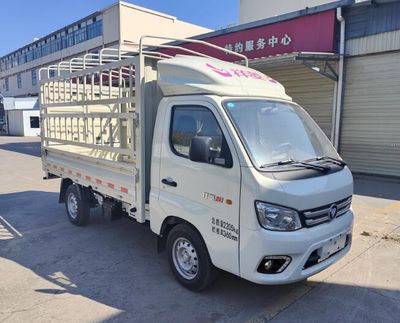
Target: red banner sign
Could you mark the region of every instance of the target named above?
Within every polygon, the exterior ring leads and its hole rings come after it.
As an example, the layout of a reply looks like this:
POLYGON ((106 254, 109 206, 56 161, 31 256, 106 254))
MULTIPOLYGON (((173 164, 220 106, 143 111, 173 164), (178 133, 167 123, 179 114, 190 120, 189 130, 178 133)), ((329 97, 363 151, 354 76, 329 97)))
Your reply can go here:
MULTIPOLYGON (((217 36, 204 39, 206 41, 245 55, 250 59, 255 58, 267 57, 273 55, 296 52, 334 52, 335 36, 335 10, 330 10, 319 13, 300 17, 289 20, 235 32, 228 33, 217 36)), ((205 53, 204 46, 190 43, 181 46, 188 48, 216 57, 226 60, 235 61, 239 59, 233 55, 229 55, 210 49, 205 53)), ((170 49, 163 52, 171 53, 170 49)))

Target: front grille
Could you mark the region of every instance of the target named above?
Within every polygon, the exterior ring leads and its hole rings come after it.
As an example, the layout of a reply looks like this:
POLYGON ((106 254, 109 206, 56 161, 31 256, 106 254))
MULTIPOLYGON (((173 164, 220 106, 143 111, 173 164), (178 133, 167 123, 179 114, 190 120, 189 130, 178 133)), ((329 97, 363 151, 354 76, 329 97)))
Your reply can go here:
POLYGON ((301 213, 303 223, 306 227, 310 227, 324 223, 332 220, 329 213, 332 205, 336 205, 337 210, 336 217, 339 217, 346 213, 350 208, 352 200, 352 196, 344 199, 327 205, 321 207, 303 211, 301 213))

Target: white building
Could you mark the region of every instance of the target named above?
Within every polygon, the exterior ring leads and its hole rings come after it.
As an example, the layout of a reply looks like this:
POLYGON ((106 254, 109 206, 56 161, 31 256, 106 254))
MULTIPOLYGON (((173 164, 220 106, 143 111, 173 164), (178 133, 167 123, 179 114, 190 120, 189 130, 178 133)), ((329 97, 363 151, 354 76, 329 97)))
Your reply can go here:
POLYGON ((240 0, 240 24, 242 24, 259 20, 281 15, 292 12, 328 3, 335 2, 335 0, 268 0, 240 0))
POLYGON ((4 113, 1 131, 10 135, 19 136, 36 136, 40 134, 40 111, 37 97, 16 98, 6 97, 2 99, 1 107, 4 113))
POLYGON ((40 110, 35 110, 29 109, 31 110, 12 110, 8 111, 7 115, 8 123, 8 134, 14 136, 40 136, 40 110))
POLYGON ((118 2, 108 7, 94 13, 37 40, 0 58, 0 95, 7 97, 20 97, 37 95, 39 87, 38 72, 39 68, 91 52, 95 52, 104 47, 120 47, 124 50, 124 43, 137 42, 143 34, 185 38, 211 31, 209 29, 181 21, 175 17, 124 2, 118 2))

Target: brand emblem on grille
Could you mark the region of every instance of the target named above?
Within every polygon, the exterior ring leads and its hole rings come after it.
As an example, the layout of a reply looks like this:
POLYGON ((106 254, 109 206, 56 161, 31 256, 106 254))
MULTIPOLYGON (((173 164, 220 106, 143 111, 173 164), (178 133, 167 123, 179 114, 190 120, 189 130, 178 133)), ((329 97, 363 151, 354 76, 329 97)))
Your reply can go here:
POLYGON ((329 213, 329 217, 332 221, 335 217, 336 219, 337 213, 337 206, 334 204, 332 204, 329 210, 328 215, 329 213))

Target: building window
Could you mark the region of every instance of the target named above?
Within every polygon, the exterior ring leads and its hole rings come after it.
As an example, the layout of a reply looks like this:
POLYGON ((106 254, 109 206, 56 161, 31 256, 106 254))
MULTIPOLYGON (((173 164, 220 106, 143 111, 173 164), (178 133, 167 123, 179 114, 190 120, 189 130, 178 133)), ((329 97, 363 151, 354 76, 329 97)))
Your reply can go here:
POLYGON ((68 33, 66 36, 66 47, 70 47, 74 45, 74 34, 72 33, 68 33))
POLYGON ((41 56, 45 56, 50 54, 50 44, 46 42, 45 44, 41 46, 41 56))
POLYGON ((58 37, 55 41, 55 51, 63 50, 62 49, 62 42, 61 37, 58 37))
POLYGON ((87 40, 87 31, 86 27, 81 27, 83 28, 80 28, 74 32, 75 36, 75 44, 81 43, 82 42, 86 40, 87 40))
POLYGON ((43 57, 42 52, 42 48, 43 47, 39 46, 33 49, 33 59, 37 59, 41 57, 42 55, 43 57))
POLYGON ((9 81, 8 77, 6 78, 5 79, 5 91, 8 92, 9 90, 9 81))
POLYGON ((18 65, 22 65, 22 64, 26 63, 26 57, 25 53, 23 53, 19 55, 18 58, 18 65))
POLYGON ((20 89, 22 88, 22 78, 21 74, 17 74, 17 88, 20 89))
POLYGON ((49 77, 51 78, 55 77, 55 70, 50 70, 49 73, 49 77))
POLYGON ((90 39, 97 37, 101 35, 102 35, 102 20, 99 20, 95 21, 91 24, 87 26, 87 34, 88 34, 87 38, 90 39))
POLYGON ((31 48, 26 54, 26 58, 27 62, 28 62, 32 61, 34 56, 33 54, 33 50, 31 48))
POLYGON ((32 86, 36 86, 37 84, 37 74, 36 70, 32 70, 31 72, 32 80, 32 86))
POLYGON ((97 18, 93 18, 93 22, 86 26, 80 24, 66 30, 61 33, 41 41, 28 46, 21 51, 9 55, 0 61, 0 70, 3 71, 26 63, 75 45, 96 37, 103 35, 102 24, 102 20, 97 18))
POLYGON ((35 116, 31 117, 30 118, 30 128, 31 128, 35 129, 40 128, 40 122, 39 117, 35 116))

